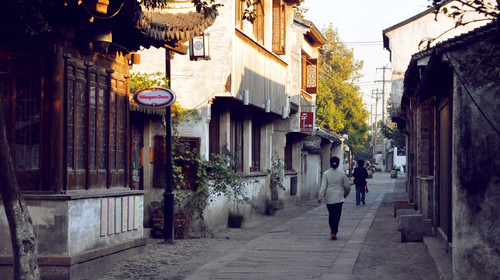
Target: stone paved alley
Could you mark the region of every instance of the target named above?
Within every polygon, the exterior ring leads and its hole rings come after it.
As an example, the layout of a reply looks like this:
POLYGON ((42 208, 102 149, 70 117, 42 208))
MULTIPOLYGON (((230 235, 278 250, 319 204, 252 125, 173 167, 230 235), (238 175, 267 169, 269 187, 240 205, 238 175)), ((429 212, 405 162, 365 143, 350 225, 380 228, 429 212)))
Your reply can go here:
POLYGON ((353 279, 422 279, 429 280, 440 279, 423 243, 401 243, 396 220, 393 216, 393 201, 405 198, 404 187, 404 179, 391 179, 389 173, 377 172, 368 182, 369 192, 366 198, 367 205, 356 205, 354 190, 345 201, 338 235, 339 239, 335 241, 330 240, 326 208, 324 204, 320 205, 314 200, 304 204, 280 210, 275 216, 261 216, 255 217, 240 229, 228 229, 200 239, 177 240, 172 244, 164 244, 159 241, 148 244, 146 253, 128 258, 117 263, 98 279, 106 280, 117 279, 193 279, 330 279, 334 280, 353 279))

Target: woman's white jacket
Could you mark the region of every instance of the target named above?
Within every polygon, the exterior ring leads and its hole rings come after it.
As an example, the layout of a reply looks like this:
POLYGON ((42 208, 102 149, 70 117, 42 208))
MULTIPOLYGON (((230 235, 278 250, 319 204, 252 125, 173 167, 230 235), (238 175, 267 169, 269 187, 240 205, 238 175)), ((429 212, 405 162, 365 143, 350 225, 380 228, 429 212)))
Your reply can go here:
POLYGON ((344 201, 344 196, 347 196, 349 194, 351 186, 349 180, 344 172, 338 169, 330 168, 323 173, 323 176, 321 186, 319 193, 319 198, 323 199, 323 202, 327 204, 332 204, 339 203, 344 201))

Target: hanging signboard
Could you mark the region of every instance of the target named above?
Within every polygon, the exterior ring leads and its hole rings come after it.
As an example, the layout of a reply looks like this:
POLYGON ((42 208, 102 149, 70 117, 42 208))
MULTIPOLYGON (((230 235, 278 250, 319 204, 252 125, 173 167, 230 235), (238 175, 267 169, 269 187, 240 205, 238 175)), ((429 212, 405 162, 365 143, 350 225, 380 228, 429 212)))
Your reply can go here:
POLYGON ((303 132, 313 132, 314 120, 314 113, 312 112, 301 112, 300 119, 300 131, 303 132))
POLYGON ((174 92, 170 89, 161 87, 154 86, 149 88, 140 90, 134 94, 134 101, 139 105, 143 107, 154 109, 163 108, 170 106, 175 102, 176 96, 174 92))

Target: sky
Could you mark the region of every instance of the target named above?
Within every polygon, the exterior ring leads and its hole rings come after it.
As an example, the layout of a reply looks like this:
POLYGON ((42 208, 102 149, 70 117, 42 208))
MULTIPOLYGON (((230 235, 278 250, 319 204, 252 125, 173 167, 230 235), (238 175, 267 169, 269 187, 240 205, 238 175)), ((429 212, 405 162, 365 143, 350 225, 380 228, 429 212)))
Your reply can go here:
MULTIPOLYGON (((364 61, 364 66, 361 72, 364 76, 359 82, 368 111, 371 105, 376 103, 372 96, 372 92, 377 89, 382 90, 382 83, 377 81, 383 81, 383 70, 376 68, 390 67, 389 52, 383 48, 382 30, 389 28, 427 9, 431 2, 427 0, 312 0, 304 0, 301 6, 309 10, 305 14, 305 18, 313 22, 320 31, 331 24, 337 29, 341 40, 345 43, 348 48, 353 48, 355 59, 364 61)), ((390 70, 386 70, 386 80, 390 80, 390 70)), ((390 87, 387 83, 386 90, 390 92, 390 87)))

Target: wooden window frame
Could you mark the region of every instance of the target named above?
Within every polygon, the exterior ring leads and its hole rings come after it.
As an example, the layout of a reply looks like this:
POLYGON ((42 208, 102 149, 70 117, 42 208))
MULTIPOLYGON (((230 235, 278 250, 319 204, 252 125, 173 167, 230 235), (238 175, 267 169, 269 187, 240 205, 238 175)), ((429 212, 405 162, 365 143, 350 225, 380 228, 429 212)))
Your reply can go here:
POLYGON ((285 5, 282 0, 273 0, 272 29, 272 49, 275 54, 281 55, 285 55, 286 41, 286 9, 285 5))
POLYGON ((43 93, 46 89, 46 73, 44 67, 44 60, 38 55, 33 56, 22 56, 0 57, 0 66, 2 70, 0 74, 0 92, 4 114, 6 126, 6 136, 10 146, 11 156, 16 174, 18 185, 22 191, 42 191, 47 185, 42 183, 42 174, 46 173, 48 169, 44 164, 48 157, 46 146, 47 142, 45 125, 48 120, 43 113, 47 100, 43 93), (21 146, 25 146, 25 153, 18 152, 21 146), (29 160, 22 159, 20 155, 28 155, 29 160), (20 161, 27 162, 27 165, 20 165, 20 161), (23 106, 26 110, 22 111, 23 106))
POLYGON ((220 109, 219 111, 214 103, 210 108, 211 112, 211 117, 209 125, 209 157, 213 154, 220 154, 220 109))
POLYGON ((242 31, 244 21, 243 19, 246 2, 245 0, 235 0, 235 27, 241 29, 242 31))
POLYGON ((293 137, 291 137, 291 135, 286 134, 286 143, 284 149, 284 170, 287 171, 294 171, 293 168, 293 137))
POLYGON ((255 116, 252 119, 252 138, 251 146, 252 144, 251 163, 250 172, 256 172, 261 170, 261 133, 262 123, 261 119, 255 116))
POLYGON ((118 79, 112 77, 112 72, 74 59, 68 59, 65 66, 66 112, 65 122, 66 138, 66 175, 67 179, 66 190, 73 190, 96 189, 127 186, 126 177, 128 126, 128 100, 126 96, 126 82, 124 78, 118 79))
POLYGON ((253 4, 253 10, 255 14, 255 19, 253 23, 253 34, 255 38, 260 44, 264 45, 265 41, 264 42, 265 30, 265 16, 263 0, 259 0, 261 1, 255 1, 253 4))
POLYGON ((301 60, 302 68, 301 72, 302 76, 302 83, 301 88, 308 93, 313 94, 317 94, 318 75, 317 71, 318 71, 317 58, 310 58, 306 53, 302 52, 302 62, 301 60), (310 72, 313 71, 313 73, 310 72))
POLYGON ((245 148, 244 145, 244 119, 243 114, 241 110, 232 110, 230 119, 230 151, 234 158, 234 167, 235 171, 239 172, 243 172, 243 160, 244 154, 243 152, 245 148))

